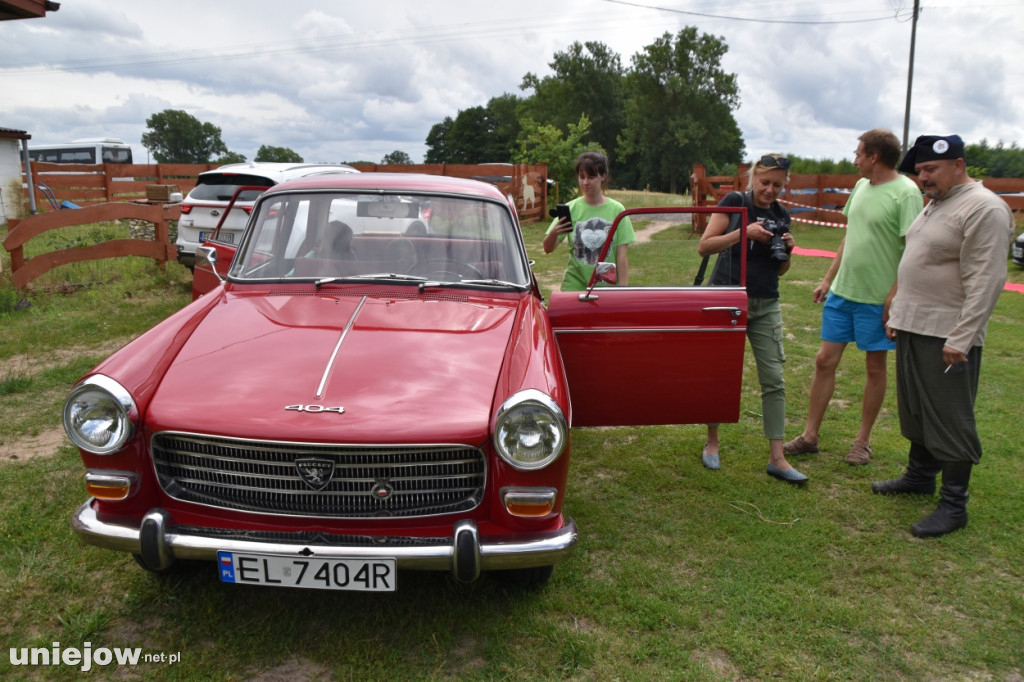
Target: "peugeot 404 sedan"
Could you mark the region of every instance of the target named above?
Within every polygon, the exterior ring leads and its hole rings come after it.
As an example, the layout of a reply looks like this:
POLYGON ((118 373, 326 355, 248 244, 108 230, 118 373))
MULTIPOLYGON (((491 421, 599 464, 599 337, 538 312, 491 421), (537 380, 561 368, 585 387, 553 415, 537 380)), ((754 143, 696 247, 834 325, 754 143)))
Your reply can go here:
MULTIPOLYGON (((529 582, 544 582, 578 542, 568 485, 572 427, 738 421, 747 306, 744 287, 694 286, 692 271, 667 285, 646 285, 639 269, 631 273, 630 286, 614 286, 614 265, 597 267, 589 291, 542 293, 530 266, 515 206, 493 186, 478 181, 414 174, 338 173, 281 182, 259 194, 241 238, 221 242, 215 233, 199 250, 193 302, 98 364, 72 390, 63 410, 65 429, 82 454, 88 499, 73 515, 72 528, 87 543, 132 554, 145 569, 165 572, 177 560, 207 560, 224 582, 317 589, 395 591, 402 570, 444 570, 465 583, 491 571, 529 582), (377 227, 397 218, 424 218, 430 223, 415 234, 377 227)), ((682 213, 716 209, 632 209, 630 218, 639 229, 657 219, 685 225, 682 213)), ((681 240, 691 262, 696 270, 696 238, 681 240)))

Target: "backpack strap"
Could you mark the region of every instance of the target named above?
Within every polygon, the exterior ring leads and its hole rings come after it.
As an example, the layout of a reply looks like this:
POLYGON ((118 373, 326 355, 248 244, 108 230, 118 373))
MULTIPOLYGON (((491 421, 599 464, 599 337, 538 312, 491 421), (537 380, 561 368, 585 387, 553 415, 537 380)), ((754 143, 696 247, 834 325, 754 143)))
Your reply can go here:
MULTIPOLYGON (((710 254, 704 256, 695 277, 694 286, 701 286, 703 282, 710 254)), ((733 231, 739 227, 739 220, 742 214, 732 214, 730 217, 730 223, 726 233, 733 231)), ((740 194, 742 198, 742 202, 743 206, 749 209, 750 204, 748 201, 748 196, 746 192, 738 192, 734 191, 729 194, 740 194)))

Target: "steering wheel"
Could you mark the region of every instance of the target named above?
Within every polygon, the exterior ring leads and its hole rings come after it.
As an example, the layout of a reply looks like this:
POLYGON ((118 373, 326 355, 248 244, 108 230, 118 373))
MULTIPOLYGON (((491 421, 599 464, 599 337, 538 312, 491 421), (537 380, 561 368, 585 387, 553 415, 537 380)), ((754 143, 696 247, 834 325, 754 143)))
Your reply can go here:
POLYGON ((405 274, 425 276, 431 279, 436 279, 444 281, 460 281, 464 279, 486 279, 482 272, 470 263, 450 258, 430 258, 416 263, 407 270, 405 274))

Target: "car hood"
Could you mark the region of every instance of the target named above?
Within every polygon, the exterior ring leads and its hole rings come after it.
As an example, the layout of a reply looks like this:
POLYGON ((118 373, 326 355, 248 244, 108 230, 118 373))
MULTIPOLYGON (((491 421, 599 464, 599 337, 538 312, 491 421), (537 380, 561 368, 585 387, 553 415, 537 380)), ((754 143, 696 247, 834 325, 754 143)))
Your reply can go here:
POLYGON ((480 444, 487 439, 496 385, 513 327, 516 307, 514 301, 476 301, 447 291, 444 295, 422 294, 408 298, 353 295, 228 295, 208 315, 189 338, 166 373, 147 411, 147 427, 259 439, 316 442, 386 443, 441 442, 480 444))

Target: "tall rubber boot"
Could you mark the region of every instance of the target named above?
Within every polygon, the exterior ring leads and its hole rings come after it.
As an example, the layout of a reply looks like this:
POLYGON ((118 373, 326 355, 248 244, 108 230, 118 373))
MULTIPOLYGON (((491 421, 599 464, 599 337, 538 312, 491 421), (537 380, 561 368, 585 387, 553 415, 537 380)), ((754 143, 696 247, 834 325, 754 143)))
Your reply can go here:
POLYGON ((941 465, 922 444, 911 442, 908 458, 908 463, 906 471, 900 478, 886 481, 878 481, 871 484, 872 491, 877 494, 911 494, 934 495, 937 475, 941 469, 941 465))
POLYGON ((972 466, 972 462, 942 462, 942 483, 939 502, 935 511, 911 527, 911 533, 919 538, 937 537, 965 527, 968 522, 966 507, 968 499, 968 487, 972 466))

